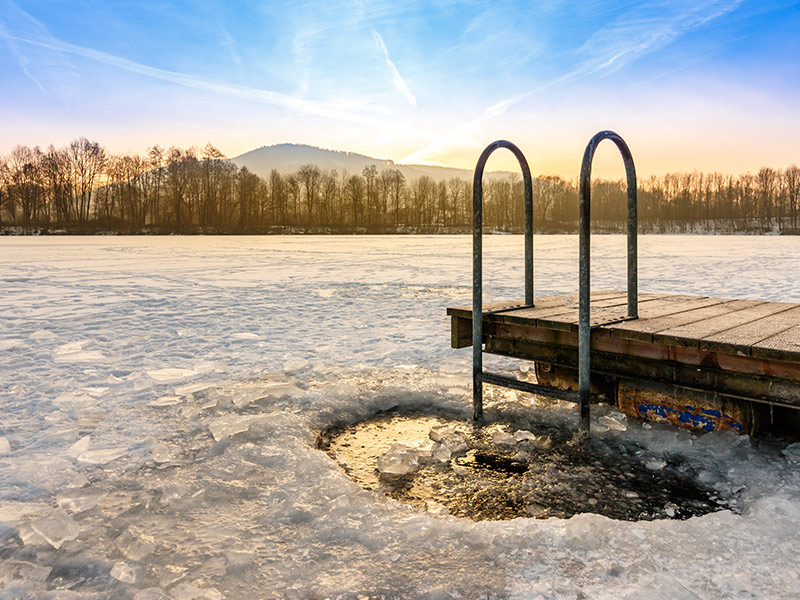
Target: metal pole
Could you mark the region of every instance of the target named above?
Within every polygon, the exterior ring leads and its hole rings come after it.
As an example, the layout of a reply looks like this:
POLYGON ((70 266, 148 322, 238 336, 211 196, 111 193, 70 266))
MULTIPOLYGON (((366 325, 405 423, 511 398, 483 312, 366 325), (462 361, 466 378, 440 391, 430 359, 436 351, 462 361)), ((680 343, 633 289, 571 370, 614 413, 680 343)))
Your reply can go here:
POLYGON ((473 376, 473 420, 480 420, 483 416, 482 393, 482 382, 480 378, 482 371, 482 224, 482 180, 486 162, 491 154, 499 148, 507 148, 516 156, 522 170, 524 187, 525 221, 525 267, 525 304, 532 306, 534 294, 532 184, 530 171, 527 161, 518 147, 512 143, 504 140, 498 140, 488 145, 479 158, 475 169, 473 181, 473 293, 472 316, 473 376))
POLYGON ((588 437, 590 428, 590 327, 590 192, 591 170, 592 161, 597 141, 597 135, 589 143, 585 151, 580 172, 580 211, 579 234, 579 346, 578 350, 579 408, 580 413, 579 428, 579 436, 582 440, 588 437))
POLYGON ((630 150, 624 140, 613 131, 601 131, 590 140, 586 148, 582 162, 580 176, 579 273, 579 344, 578 357, 580 408, 579 436, 582 440, 588 437, 590 428, 590 360, 591 338, 590 311, 590 212, 591 170, 594 154, 599 143, 605 139, 610 139, 615 143, 622 156, 626 172, 628 207, 627 234, 627 306, 629 318, 638 318, 638 259, 637 236, 637 192, 635 168, 630 150))

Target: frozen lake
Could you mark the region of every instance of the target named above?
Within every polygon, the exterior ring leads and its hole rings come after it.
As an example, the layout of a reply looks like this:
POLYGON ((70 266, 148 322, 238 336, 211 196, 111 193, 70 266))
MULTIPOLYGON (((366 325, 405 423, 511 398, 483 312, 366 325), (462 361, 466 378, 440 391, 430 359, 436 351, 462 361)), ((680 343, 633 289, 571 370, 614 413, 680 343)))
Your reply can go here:
MULTIPOLYGON (((638 422, 603 435, 628 437, 655 458, 677 454, 695 463, 706 483, 737 500, 738 512, 723 511, 683 521, 620 522, 589 513, 563 519, 476 522, 422 511, 359 488, 315 445, 318 432, 331 425, 354 422, 391 407, 420 407, 470 415, 470 349, 450 350, 447 306, 471 302, 471 238, 467 236, 95 237, 0 238, 0 598, 470 598, 796 598, 800 583, 800 445, 763 444, 725 433, 697 436, 665 427, 642 428, 638 422)), ((791 237, 641 236, 639 290, 800 302, 800 239, 791 237)), ((490 236, 485 243, 484 301, 522 297, 522 237, 490 236)), ((536 295, 577 291, 577 236, 536 237, 536 295)), ((593 243, 592 288, 625 288, 624 237, 596 236, 593 243)), ((486 406, 525 408, 558 422, 577 419, 570 406, 544 404, 500 390, 486 406)))

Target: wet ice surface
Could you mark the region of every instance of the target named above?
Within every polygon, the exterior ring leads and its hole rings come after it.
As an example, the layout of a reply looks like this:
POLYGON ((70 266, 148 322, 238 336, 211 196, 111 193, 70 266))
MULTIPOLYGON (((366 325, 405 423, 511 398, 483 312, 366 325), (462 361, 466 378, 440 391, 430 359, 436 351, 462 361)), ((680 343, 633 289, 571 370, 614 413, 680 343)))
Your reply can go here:
MULTIPOLYGON (((390 409, 437 411, 468 421, 470 349, 451 351, 445 306, 470 303, 471 250, 469 237, 329 238, 0 238, 0 404, 0 598, 357 598, 507 597, 516 598, 793 598, 800 584, 795 551, 800 540, 800 449, 780 443, 758 443, 726 432, 699 436, 668 428, 628 422, 623 430, 596 414, 598 435, 644 449, 645 468, 656 473, 682 460, 693 469, 699 482, 736 503, 734 508, 686 520, 620 521, 589 513, 564 518, 476 521, 421 510, 357 486, 316 443, 319 431, 360 421, 390 409)), ((800 240, 788 238, 640 237, 640 289, 799 302, 800 240)), ((577 242, 573 237, 537 237, 537 294, 572 292, 577 288, 577 242)), ((486 300, 519 297, 522 290, 521 238, 497 235, 486 240, 486 300)), ((574 427, 578 416, 565 404, 530 401, 508 390, 493 390, 486 401, 490 420, 534 414, 550 426, 574 427)), ((624 287, 624 239, 597 236, 593 253, 593 285, 598 289, 624 287)))

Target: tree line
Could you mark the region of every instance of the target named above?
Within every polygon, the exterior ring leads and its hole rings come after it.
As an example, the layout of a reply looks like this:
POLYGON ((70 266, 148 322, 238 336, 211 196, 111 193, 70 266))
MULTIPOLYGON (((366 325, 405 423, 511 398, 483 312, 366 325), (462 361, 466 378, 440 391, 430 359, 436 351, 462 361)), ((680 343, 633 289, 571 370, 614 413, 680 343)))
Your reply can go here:
MULTIPOLYGON (((111 154, 96 142, 79 138, 61 149, 18 146, 0 160, 0 225, 80 233, 103 231, 134 233, 410 233, 465 232, 472 228, 472 181, 456 178, 438 182, 427 175, 408 181, 399 169, 368 166, 359 173, 348 173, 307 164, 288 174, 273 169, 266 179, 230 161, 210 143, 202 149, 152 146, 145 154, 111 154)), ((642 232, 800 233, 800 169, 794 164, 785 169, 761 168, 756 174, 676 173, 639 180, 639 225, 642 232)), ((535 230, 542 232, 576 232, 578 216, 578 183, 556 176, 540 176, 533 180, 535 230)), ((520 175, 488 176, 484 183, 484 225, 487 230, 518 232, 524 228, 523 185, 520 175)), ((611 232, 624 231, 626 224, 626 188, 623 180, 595 180, 592 184, 592 227, 611 232)))

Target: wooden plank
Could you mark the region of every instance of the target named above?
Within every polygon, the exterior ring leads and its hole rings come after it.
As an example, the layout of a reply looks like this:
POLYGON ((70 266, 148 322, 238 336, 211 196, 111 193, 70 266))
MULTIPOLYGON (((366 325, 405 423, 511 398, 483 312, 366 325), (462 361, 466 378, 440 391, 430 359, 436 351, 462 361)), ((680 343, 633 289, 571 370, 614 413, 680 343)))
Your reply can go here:
POLYGON ((751 346, 751 355, 757 357, 788 361, 800 361, 800 325, 796 325, 786 330, 761 341, 751 346))
MULTIPOLYGON (((800 362, 800 306, 795 304, 724 299, 685 295, 642 294, 639 303, 640 319, 604 325, 593 330, 593 338, 597 335, 712 351, 734 355, 750 354, 758 358, 792 362, 800 362)), ((563 294, 536 298, 536 307, 516 309, 510 307, 522 305, 520 300, 506 301, 486 304, 484 323, 507 323, 544 328, 556 331, 577 331, 578 311, 578 294, 563 294)), ((599 290, 592 293, 592 325, 626 317, 626 292, 613 290, 599 290)), ((448 314, 471 320, 471 305, 447 308, 448 314)), ((458 322, 458 331, 453 341, 463 348, 466 343, 466 329, 468 323, 458 322)))
MULTIPOLYGON (((751 322, 770 315, 787 310, 792 305, 784 305, 776 303, 762 302, 758 303, 752 302, 748 305, 748 301, 734 301, 734 310, 718 315, 708 315, 701 319, 695 319, 688 322, 664 329, 654 334, 654 342, 686 347, 699 348, 699 340, 709 335, 751 322)), ((695 315, 701 311, 693 311, 695 315)))
MULTIPOLYGON (((523 310, 531 310, 550 309, 554 307, 562 306, 573 301, 577 304, 577 294, 565 294, 548 296, 536 297, 534 299, 535 306, 530 309, 520 309, 523 310)), ((502 312, 505 310, 511 310, 518 309, 525 306, 524 300, 518 299, 484 303, 482 307, 484 314, 502 312)), ((472 317, 472 304, 468 305, 463 305, 447 308, 447 315, 466 316, 472 317)), ((623 292, 608 290, 599 290, 592 293, 592 298, 618 297, 625 294, 623 292)))
POLYGON ((641 306, 639 312, 639 319, 613 325, 601 330, 608 335, 625 339, 631 339, 650 342, 654 332, 672 323, 684 321, 683 315, 690 312, 730 302, 730 300, 697 296, 674 296, 655 303, 651 303, 641 306))
MULTIPOLYGON (((579 299, 577 294, 573 294, 569 301, 560 306, 556 306, 544 313, 531 312, 529 310, 508 311, 516 316, 535 318, 549 317, 556 321, 559 314, 563 314, 565 318, 564 322, 572 322, 573 317, 575 323, 577 323, 579 306, 579 299), (560 313, 556 310, 560 308, 560 313)), ((610 308, 618 312, 627 310, 627 292, 620 291, 611 293, 607 296, 597 296, 593 293, 591 296, 591 310, 594 311, 606 310, 610 308)), ((658 294, 642 293, 639 298, 639 303, 651 302, 666 297, 662 294, 658 294)))
POLYGON ((732 322, 725 323, 733 326, 729 328, 706 336, 701 339, 699 345, 701 349, 721 351, 747 356, 751 355, 751 347, 761 341, 781 333, 800 323, 800 307, 792 304, 773 303, 777 306, 783 305, 785 309, 736 327, 732 322))
MULTIPOLYGON (((710 299, 713 303, 709 304, 699 301, 696 308, 650 318, 643 317, 638 320, 614 325, 612 335, 619 337, 629 337, 646 341, 655 341, 655 335, 660 332, 712 317, 729 314, 733 312, 759 304, 761 302, 734 300, 710 299)), ((668 343, 665 339, 662 343, 668 343)))
MULTIPOLYGON (((640 320, 627 321, 627 300, 624 296, 620 301, 592 302, 590 323, 591 327, 606 326, 601 329, 612 335, 617 322, 624 321, 636 323, 640 320)), ((639 303, 639 314, 659 315, 675 312, 674 304, 691 300, 695 303, 699 300, 707 301, 706 298, 694 296, 666 296, 662 294, 642 294, 639 303)), ((578 327, 579 315, 577 309, 568 313, 545 315, 537 319, 537 325, 551 328, 577 331, 578 327)))
MULTIPOLYGON (((578 294, 570 294, 556 297, 544 297, 535 300, 536 304, 532 307, 500 311, 492 315, 492 319, 502 322, 522 324, 534 324, 536 319, 550 315, 573 311, 577 314, 578 300, 578 294)), ((610 302, 616 305, 624 301, 625 292, 603 290, 591 293, 593 301, 604 302, 610 302)))
MULTIPOLYGON (((508 300, 483 304, 483 309, 484 313, 524 306, 524 301, 518 299, 514 300, 508 300)), ((447 307, 447 314, 451 316, 468 317, 472 316, 472 305, 460 305, 453 307, 447 307)))
MULTIPOLYGON (((503 322, 522 324, 535 324, 539 326, 568 331, 577 329, 579 309, 578 295, 573 295, 569 302, 563 305, 542 309, 522 309, 503 312, 503 322)), ((606 297, 596 297, 593 292, 591 305, 592 325, 626 317, 627 305, 627 292, 616 292, 615 295, 610 295, 606 297)), ((641 294, 640 304, 657 300, 664 297, 660 294, 641 294)))
MULTIPOLYGON (((592 332, 592 350, 627 356, 679 363, 689 366, 718 369, 746 374, 761 375, 800 382, 800 363, 761 358, 739 356, 699 349, 678 347, 600 335, 598 329, 592 332)), ((496 324, 490 336, 502 339, 543 343, 570 348, 574 351, 578 344, 577 333, 513 324, 496 324)))
POLYGON ((472 331, 471 320, 463 317, 451 316, 451 348, 457 349, 458 348, 468 347, 472 345, 472 331))

